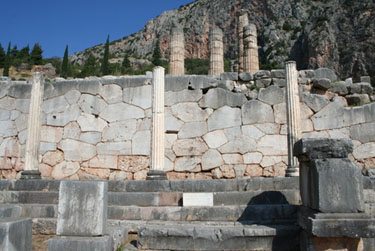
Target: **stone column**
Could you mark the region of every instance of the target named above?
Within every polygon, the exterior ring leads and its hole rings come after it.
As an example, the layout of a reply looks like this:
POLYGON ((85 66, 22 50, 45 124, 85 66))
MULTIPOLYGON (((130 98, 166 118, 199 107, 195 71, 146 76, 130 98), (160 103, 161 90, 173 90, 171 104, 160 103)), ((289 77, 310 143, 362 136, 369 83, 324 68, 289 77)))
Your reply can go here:
POLYGON ((41 109, 43 100, 44 88, 44 80, 41 72, 36 72, 33 76, 32 85, 30 105, 29 109, 28 126, 28 131, 26 145, 25 167, 20 179, 40 179, 39 164, 40 133, 41 127, 41 109))
POLYGON ((244 67, 243 71, 245 72, 249 72, 253 74, 254 74, 259 71, 259 59, 258 55, 257 36, 257 29, 254 23, 249 25, 244 27, 243 30, 244 55, 244 67))
POLYGON ((237 27, 238 41, 238 53, 239 67, 238 72, 240 73, 244 72, 244 51, 243 32, 243 28, 249 24, 247 12, 244 10, 240 10, 238 13, 238 23, 237 27))
POLYGON ((293 147, 296 142, 301 138, 301 129, 300 108, 298 88, 298 73, 296 67, 296 62, 290 61, 286 63, 286 72, 287 90, 286 94, 287 114, 288 141, 288 167, 286 171, 286 176, 288 177, 299 176, 298 160, 294 156, 293 151, 293 147))
POLYGON ((223 39, 223 33, 221 29, 217 28, 212 28, 210 31, 210 64, 209 75, 219 75, 224 72, 224 60, 223 39))
POLYGON ((152 96, 152 133, 151 156, 151 161, 150 170, 147 175, 147 180, 165 180, 167 179, 166 175, 164 171, 164 136, 165 138, 164 129, 164 91, 165 79, 164 75, 165 69, 162 67, 155 67, 153 71, 152 96))
POLYGON ((184 35, 182 31, 176 28, 173 28, 171 34, 171 38, 170 47, 171 51, 169 69, 169 74, 172 75, 184 75, 185 72, 184 67, 185 52, 184 39, 184 35))

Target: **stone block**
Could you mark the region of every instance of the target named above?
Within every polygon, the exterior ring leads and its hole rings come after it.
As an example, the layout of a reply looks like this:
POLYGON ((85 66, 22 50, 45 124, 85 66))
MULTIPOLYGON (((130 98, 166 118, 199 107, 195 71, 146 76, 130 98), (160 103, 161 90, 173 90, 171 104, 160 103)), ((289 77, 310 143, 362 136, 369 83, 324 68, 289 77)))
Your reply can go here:
POLYGON ((355 106, 361 106, 367 104, 371 102, 369 96, 366 94, 353 94, 351 95, 347 95, 346 98, 348 102, 348 105, 355 106))
POLYGON ((360 79, 361 82, 368 83, 370 84, 371 83, 371 79, 370 76, 361 76, 360 79))
POLYGON ((255 83, 256 87, 261 88, 265 88, 271 85, 272 81, 272 79, 271 78, 267 78, 265 79, 259 79, 255 80, 255 83))
POLYGON ((208 207, 212 207, 214 203, 213 200, 213 193, 183 193, 183 206, 186 207, 201 207, 203 206, 208 207))
POLYGON ((361 143, 365 143, 374 142, 375 140, 375 123, 363 123, 365 124, 355 125, 350 127, 350 135, 353 140, 357 140, 361 142, 361 143))
POLYGON ((202 157, 202 170, 210 170, 216 167, 218 167, 224 164, 221 154, 216 150, 212 149, 209 149, 202 157))
MULTIPOLYGON (((227 106, 223 106, 212 113, 208 119, 208 130, 211 131, 219 129, 228 128, 232 127, 239 126, 242 124, 241 117, 241 110, 238 108, 232 108, 227 106)), ((247 104, 246 102, 245 105, 247 104)))
POLYGON ((238 79, 238 73, 236 72, 225 72, 220 74, 220 79, 222 80, 226 80, 237 81, 238 79))
POLYGON ((132 149, 132 145, 131 142, 127 141, 123 142, 112 142, 102 143, 98 143, 96 148, 97 152, 97 154, 104 155, 127 155, 131 154, 132 149))
POLYGON ((215 89, 210 89, 203 97, 199 102, 199 106, 203 108, 211 108, 216 109, 226 105, 232 107, 241 107, 246 101, 245 95, 240 93, 235 93, 225 90, 221 88, 213 88, 215 89))
POLYGON ((170 91, 165 93, 165 105, 170 106, 174 105, 175 104, 183 102, 195 102, 199 101, 202 97, 202 91, 200 90, 191 90, 185 89, 187 90, 184 90, 176 92, 170 91))
POLYGON ((105 127, 107 126, 107 122, 100 118, 98 118, 93 115, 85 113, 86 114, 82 114, 77 120, 82 132, 102 132, 105 127))
POLYGON ((172 149, 175 152, 176 156, 196 156, 201 155, 208 150, 208 148, 204 141, 200 138, 197 138, 193 139, 180 139, 176 141, 172 149))
POLYGON ((270 78, 271 76, 271 72, 266 70, 261 70, 259 71, 254 74, 254 78, 255 80, 262 79, 270 78))
POLYGON ((147 85, 149 86, 145 86, 130 88, 126 89, 123 93, 123 101, 126 103, 140 107, 143 109, 147 109, 151 107, 152 97, 151 93, 152 87, 151 85, 147 85))
POLYGON ((79 91, 75 90, 70 90, 72 91, 68 91, 64 96, 66 100, 69 104, 72 104, 77 103, 81 95, 81 93, 79 91))
POLYGON ((250 137, 246 136, 241 136, 237 138, 228 142, 220 147, 219 146, 219 151, 222 153, 239 153, 244 154, 251 151, 255 150, 256 146, 256 141, 250 137))
POLYGON ((58 148, 62 150, 63 151, 65 156, 65 160, 72 161, 85 161, 90 159, 96 155, 96 147, 92 145, 75 140, 69 139, 64 139, 58 144, 58 148))
POLYGON ((107 106, 100 114, 100 117, 109 122, 121 121, 122 120, 144 118, 145 114, 143 109, 136 106, 123 103, 115 103, 117 104, 112 104, 107 106))
POLYGON ((244 73, 240 73, 239 76, 239 80, 244 81, 246 82, 254 80, 253 79, 253 75, 249 72, 242 72, 244 73))
POLYGON ((130 119, 123 121, 110 123, 102 132, 102 140, 105 141, 119 141, 130 140, 133 136, 137 129, 137 121, 134 119, 130 119))
POLYGON ((205 122, 188 122, 183 125, 178 134, 178 138, 182 139, 183 138, 191 138, 200 137, 206 133, 207 133, 207 123, 205 122))
POLYGON ((78 104, 83 112, 89 114, 98 115, 107 107, 107 103, 102 99, 96 96, 91 95, 87 94, 82 94, 79 101, 78 100, 78 104))
POLYGON ((273 105, 279 104, 285 102, 285 94, 284 90, 276 86, 271 86, 267 88, 265 88, 260 90, 259 93, 258 99, 268 104, 273 105))
POLYGON ((96 251, 109 251, 113 250, 113 241, 112 237, 108 236, 96 237, 71 237, 59 236, 48 240, 47 244, 48 246, 47 251, 59 251, 63 250, 96 251))
POLYGON ((19 99, 19 98, 28 99, 31 97, 31 89, 32 85, 29 83, 15 83, 11 85, 10 85, 7 93, 9 97, 13 97, 19 99))
POLYGON ((330 103, 330 102, 327 97, 323 95, 313 94, 303 93, 301 99, 302 103, 303 102, 310 108, 315 112, 318 112, 330 103))
POLYGON ((337 80, 338 79, 336 74, 335 73, 335 72, 330 69, 326 68, 319 68, 315 70, 315 78, 317 79, 326 78, 332 81, 333 82, 337 80))
POLYGON ((332 85, 331 90, 335 93, 336 93, 343 96, 348 94, 349 92, 347 83, 343 81, 338 81, 340 82, 332 83, 332 85))
POLYGON ((286 79, 279 79, 276 78, 272 79, 273 86, 274 85, 280 87, 286 87, 287 83, 286 84, 286 79))
POLYGON ((207 144, 210 148, 216 148, 221 146, 228 142, 228 140, 223 130, 218 130, 210 132, 203 136, 203 138, 207 144))
POLYGON ((274 69, 276 70, 271 70, 271 77, 274 78, 285 79, 286 77, 285 70, 283 69, 274 69))
POLYGON ((0 219, 0 249, 6 251, 32 251, 32 221, 33 220, 29 219, 4 218, 6 219, 0 219))
POLYGON ((188 88, 191 89, 196 90, 205 89, 210 87, 216 85, 217 80, 215 77, 209 76, 198 76, 192 75, 194 76, 191 76, 190 75, 188 88))
POLYGON ((71 181, 62 181, 60 184, 59 195, 58 214, 56 234, 60 236, 101 236, 106 234, 107 214, 107 194, 108 186, 106 182, 88 181, 81 181, 77 182, 71 181))
POLYGON ((187 89, 189 84, 189 76, 168 76, 168 74, 165 78, 165 91, 181 91, 187 89))
POLYGON ((151 146, 151 133, 148 129, 147 131, 140 131, 135 133, 132 139, 132 154, 137 155, 148 155, 150 154, 151 146))
POLYGON ((321 78, 319 79, 313 79, 312 82, 314 88, 323 90, 327 90, 331 88, 332 84, 331 85, 331 80, 326 78, 321 78))
POLYGON ((199 107, 197 103, 194 103, 190 102, 188 103, 179 103, 171 107, 173 115, 181 120, 185 122, 204 121, 208 118, 208 114, 206 111, 199 107))
POLYGON ((117 85, 113 84, 108 84, 110 85, 105 85, 103 86, 101 91, 100 94, 107 103, 110 104, 121 102, 123 98, 123 91, 121 87, 117 85))
POLYGON ((242 121, 244 125, 249 124, 274 122, 274 117, 273 110, 271 106, 256 100, 252 100, 247 102, 242 106, 241 112, 242 110, 242 121))
POLYGON ((50 99, 44 101, 42 107, 42 111, 48 114, 49 113, 56 113, 63 112, 67 109, 69 105, 66 100, 64 96, 61 96, 57 97, 50 99))
POLYGON ((79 106, 76 104, 72 104, 74 105, 70 105, 64 112, 58 113, 53 113, 47 114, 47 121, 46 125, 55 126, 64 126, 68 124, 70 122, 76 121, 80 115, 81 113, 79 106))
POLYGON ((86 79, 78 81, 77 80, 78 85, 78 89, 82 94, 86 93, 87 94, 95 95, 99 94, 101 87, 101 82, 96 78, 92 79, 86 79))

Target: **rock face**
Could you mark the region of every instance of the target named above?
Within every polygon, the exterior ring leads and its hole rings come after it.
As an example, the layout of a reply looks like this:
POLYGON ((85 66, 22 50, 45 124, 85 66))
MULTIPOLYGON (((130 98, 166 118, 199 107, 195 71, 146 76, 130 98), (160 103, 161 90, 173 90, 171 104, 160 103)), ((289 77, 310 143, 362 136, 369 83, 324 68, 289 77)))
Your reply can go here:
MULTIPOLYGON (((233 1, 221 0, 212 1, 198 0, 174 10, 166 11, 157 17, 147 22, 143 29, 132 35, 116 41, 110 46, 110 52, 120 59, 126 52, 144 57, 151 55, 158 36, 160 40, 161 50, 164 55, 170 55, 170 31, 173 24, 177 24, 183 29, 185 38, 185 56, 193 58, 209 58, 209 27, 213 24, 223 30, 224 54, 226 58, 236 58, 238 49, 237 38, 237 14, 240 9, 245 9, 249 15, 249 22, 254 23, 258 31, 259 58, 263 64, 271 64, 276 65, 289 59, 296 60, 299 69, 327 67, 339 73, 340 77, 365 75, 374 76, 375 53, 369 49, 374 47, 375 41, 375 6, 373 0, 353 1, 330 1, 256 0, 233 1)), ((99 45, 73 55, 71 59, 81 65, 86 59, 88 51, 99 57, 104 45, 99 45)))

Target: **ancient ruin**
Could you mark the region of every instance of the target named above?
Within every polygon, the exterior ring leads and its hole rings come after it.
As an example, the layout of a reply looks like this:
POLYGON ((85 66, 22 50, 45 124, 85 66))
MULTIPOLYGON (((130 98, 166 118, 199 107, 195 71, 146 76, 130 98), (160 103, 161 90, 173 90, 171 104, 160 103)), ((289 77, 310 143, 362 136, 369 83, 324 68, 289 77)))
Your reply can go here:
POLYGON ((259 59, 258 55, 257 34, 257 30, 255 24, 249 24, 251 25, 244 26, 243 29, 243 43, 244 49, 243 54, 244 52, 243 59, 243 72, 249 72, 252 74, 254 74, 259 71, 259 59))
POLYGON ((169 75, 184 75, 185 71, 184 66, 185 53, 184 36, 183 31, 178 28, 173 28, 171 31, 171 36, 170 49, 171 53, 170 56, 169 71, 169 75))
POLYGON ((224 53, 223 38, 223 34, 221 29, 219 28, 211 28, 210 33, 210 47, 209 45, 210 53, 210 66, 208 75, 219 75, 224 72, 224 53))
POLYGON ((238 55, 239 67, 238 72, 240 73, 244 72, 245 66, 245 59, 244 36, 244 27, 249 26, 248 15, 246 11, 247 10, 240 10, 238 13, 237 33, 238 35, 238 55))

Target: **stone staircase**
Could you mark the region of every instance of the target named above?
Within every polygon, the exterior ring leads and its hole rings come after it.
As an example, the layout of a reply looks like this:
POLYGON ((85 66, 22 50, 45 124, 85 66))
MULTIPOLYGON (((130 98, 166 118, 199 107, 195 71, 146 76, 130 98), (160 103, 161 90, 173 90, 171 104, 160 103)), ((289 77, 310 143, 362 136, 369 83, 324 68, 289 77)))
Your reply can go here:
MULTIPOLYGON (((299 229, 296 223, 298 206, 300 202, 298 186, 298 178, 256 178, 252 179, 220 180, 151 181, 128 181, 124 182, 108 181, 108 232, 113 236, 116 247, 128 239, 128 234, 137 235, 137 248, 143 250, 298 250, 298 239, 299 229), (183 193, 213 193, 213 206, 207 207, 184 207, 182 201, 183 193)), ((59 181, 51 180, 0 180, 0 217, 25 217, 33 219, 33 234, 55 234, 56 226, 59 181)))

